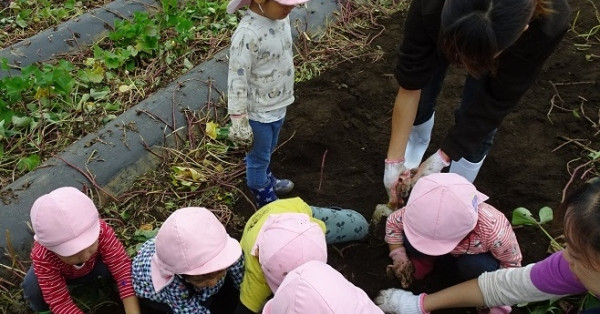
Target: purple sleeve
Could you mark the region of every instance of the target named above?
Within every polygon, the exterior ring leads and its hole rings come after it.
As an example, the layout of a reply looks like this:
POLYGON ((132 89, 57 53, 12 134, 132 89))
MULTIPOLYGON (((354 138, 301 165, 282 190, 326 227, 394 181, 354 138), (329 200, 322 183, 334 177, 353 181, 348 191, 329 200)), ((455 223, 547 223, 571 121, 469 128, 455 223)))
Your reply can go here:
POLYGON ((582 283, 578 281, 570 269, 568 263, 563 256, 562 251, 555 253, 534 265, 531 271, 531 279, 534 286, 543 292, 559 295, 575 294, 579 294, 587 292, 587 290, 582 283))

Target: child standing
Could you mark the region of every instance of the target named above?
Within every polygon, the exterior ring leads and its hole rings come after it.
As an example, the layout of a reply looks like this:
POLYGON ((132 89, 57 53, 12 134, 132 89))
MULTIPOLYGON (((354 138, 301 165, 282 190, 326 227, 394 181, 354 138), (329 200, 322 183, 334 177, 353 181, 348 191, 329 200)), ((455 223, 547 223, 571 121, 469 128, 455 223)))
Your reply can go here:
POLYGON ((276 291, 286 273, 307 261, 312 260, 327 261, 327 244, 346 241, 359 240, 365 237, 368 231, 366 220, 359 213, 349 210, 338 210, 309 206, 299 198, 289 198, 275 201, 261 208, 248 219, 240 242, 245 256, 246 268, 240 294, 241 305, 236 313, 259 313, 270 295, 276 291))
POLYGON ((25 297, 34 311, 42 313, 84 313, 74 302, 69 293, 68 286, 74 284, 83 284, 92 282, 101 277, 112 278, 117 284, 120 296, 127 314, 137 314, 141 313, 132 285, 130 260, 111 227, 99 217, 98 211, 92 200, 85 194, 73 187, 61 187, 36 199, 30 213, 32 225, 35 234, 33 248, 31 252, 32 266, 27 273, 22 284, 25 297))
MULTIPOLYGON (((596 178, 589 181, 567 197, 558 210, 565 213, 564 230, 568 248, 553 254, 540 262, 520 268, 513 268, 484 273, 478 277, 435 293, 415 295, 408 291, 393 289, 382 290, 375 301, 385 313, 402 314, 420 314, 446 308, 477 306, 493 307, 505 304, 514 304, 554 299, 567 295, 574 295, 589 292, 600 297, 600 227, 600 180, 596 178)), ((581 313, 598 313, 600 308, 582 309, 581 313)))
POLYGON ((261 207, 277 199, 276 193, 282 194, 290 192, 293 188, 293 182, 287 179, 279 179, 274 176, 269 167, 272 153, 277 145, 279 133, 284 121, 287 106, 294 102, 294 80, 293 47, 290 24, 288 16, 294 6, 309 0, 232 0, 227 7, 228 13, 233 13, 244 5, 249 5, 232 37, 229 60, 228 87, 228 110, 232 123, 230 130, 230 137, 235 143, 252 146, 246 157, 246 168, 247 184, 256 199, 257 206, 261 207))
POLYGON ((403 287, 408 287, 413 279, 421 279, 431 271, 436 257, 449 254, 455 258, 459 274, 465 279, 474 278, 486 271, 492 271, 500 268, 517 267, 521 265, 522 256, 514 231, 504 214, 485 202, 488 197, 478 191, 470 182, 460 175, 452 173, 434 173, 419 179, 414 187, 405 207, 394 212, 387 218, 385 240, 389 245, 393 265, 389 265, 388 269, 400 280, 403 287))
POLYGON ((382 310, 377 307, 365 292, 348 281, 344 276, 327 264, 319 261, 309 261, 296 268, 287 275, 272 299, 268 301, 262 313, 267 314, 305 314, 309 313, 330 314, 347 314, 351 313, 372 314, 383 314, 382 310))
POLYGON ((224 227, 211 211, 204 208, 190 207, 176 210, 164 222, 155 238, 150 239, 145 242, 134 259, 132 268, 135 291, 141 299, 142 304, 163 312, 208 314, 213 313, 232 313, 239 295, 239 286, 243 276, 244 264, 240 244, 228 235, 224 227))

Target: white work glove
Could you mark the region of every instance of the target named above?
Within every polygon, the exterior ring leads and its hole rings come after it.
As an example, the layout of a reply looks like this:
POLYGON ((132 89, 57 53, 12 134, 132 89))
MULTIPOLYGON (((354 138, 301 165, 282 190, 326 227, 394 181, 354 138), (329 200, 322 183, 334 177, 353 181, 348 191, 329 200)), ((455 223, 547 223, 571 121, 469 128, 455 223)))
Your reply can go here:
POLYGON ((412 186, 416 183, 418 179, 424 176, 434 173, 441 173, 442 169, 450 165, 450 160, 446 160, 444 152, 440 149, 439 149, 424 161, 419 167, 411 182, 412 186))
POLYGON ((230 115, 230 117, 232 124, 229 131, 229 139, 235 143, 241 146, 251 146, 253 139, 253 133, 251 127, 250 127, 248 118, 246 114, 241 114, 239 115, 230 115))
POLYGON ((399 205, 402 205, 403 201, 401 197, 406 197, 411 186, 411 172, 404 166, 404 159, 394 161, 386 159, 385 161, 384 178, 383 182, 388 196, 388 206, 393 210, 398 209, 399 205))
POLYGON ((386 267, 386 273, 390 276, 394 276, 400 281, 403 288, 408 288, 414 280, 414 266, 407 256, 406 252, 404 247, 399 247, 394 249, 389 253, 389 257, 393 260, 393 264, 386 267))
POLYGON ((381 290, 374 301, 382 311, 388 314, 429 314, 423 310, 423 300, 426 295, 425 292, 419 295, 415 295, 408 291, 391 287, 390 289, 381 290))

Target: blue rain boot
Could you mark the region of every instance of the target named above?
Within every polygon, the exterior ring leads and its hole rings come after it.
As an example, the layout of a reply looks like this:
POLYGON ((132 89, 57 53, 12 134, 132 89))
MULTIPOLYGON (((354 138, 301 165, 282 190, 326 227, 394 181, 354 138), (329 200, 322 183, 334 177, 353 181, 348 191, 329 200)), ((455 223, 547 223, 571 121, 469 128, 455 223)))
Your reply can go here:
POLYGON ((268 184, 264 187, 256 189, 253 188, 249 188, 255 197, 257 207, 260 208, 278 199, 277 194, 276 196, 272 182, 272 181, 269 180, 268 184))
POLYGON ((291 180, 287 179, 277 179, 273 174, 269 166, 267 169, 267 177, 273 182, 273 186, 275 193, 280 194, 286 194, 290 192, 291 192, 294 187, 294 183, 291 180))

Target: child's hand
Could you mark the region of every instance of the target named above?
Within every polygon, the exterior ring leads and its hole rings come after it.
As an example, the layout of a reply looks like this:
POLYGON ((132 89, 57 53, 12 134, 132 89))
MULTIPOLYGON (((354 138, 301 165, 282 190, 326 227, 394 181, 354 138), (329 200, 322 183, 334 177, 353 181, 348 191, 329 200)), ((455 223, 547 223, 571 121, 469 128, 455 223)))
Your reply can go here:
POLYGON ((229 131, 229 139, 235 143, 241 146, 251 146, 253 139, 253 133, 251 127, 250 127, 248 118, 246 114, 239 115, 230 115, 232 125, 229 131))
POLYGON ((393 265, 387 265, 386 272, 389 276, 393 276, 400 280, 401 286, 405 288, 409 287, 412 283, 414 279, 414 267, 412 263, 409 259, 407 255, 404 247, 399 247, 392 250, 389 255, 393 261, 393 265))

